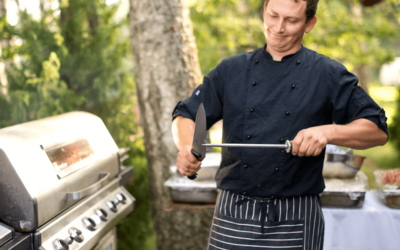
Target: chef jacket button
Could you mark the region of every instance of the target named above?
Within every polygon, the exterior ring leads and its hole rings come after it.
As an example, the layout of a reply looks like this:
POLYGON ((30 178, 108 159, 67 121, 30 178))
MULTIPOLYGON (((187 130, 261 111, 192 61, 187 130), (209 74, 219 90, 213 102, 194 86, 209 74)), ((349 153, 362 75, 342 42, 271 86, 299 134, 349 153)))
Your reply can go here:
POLYGON ((280 169, 278 168, 274 169, 277 171, 280 169))
POLYGON ((243 195, 246 195, 247 193, 248 192, 243 192, 243 195))
POLYGON ((271 196, 271 199, 275 198, 273 197, 275 196, 271 196))
POLYGON ((289 115, 291 113, 288 111, 286 111, 286 115, 289 115))
POLYGON ((300 64, 300 60, 299 59, 296 63, 298 66, 300 64))
POLYGON ((255 110, 252 108, 251 107, 250 112, 253 112, 255 110))
POLYGON ((294 89, 295 87, 295 85, 292 85, 291 88, 294 89))
POLYGON ((249 166, 246 164, 242 167, 247 168, 249 166))
POLYGON ((257 64, 259 62, 256 58, 255 63, 257 64))
POLYGON ((252 84, 253 86, 257 86, 255 85, 258 83, 254 82, 252 84))
POLYGON ((282 138, 281 137, 280 142, 283 142, 285 140, 282 138))
POLYGON ((248 134, 247 139, 250 139, 252 137, 249 135, 248 134))

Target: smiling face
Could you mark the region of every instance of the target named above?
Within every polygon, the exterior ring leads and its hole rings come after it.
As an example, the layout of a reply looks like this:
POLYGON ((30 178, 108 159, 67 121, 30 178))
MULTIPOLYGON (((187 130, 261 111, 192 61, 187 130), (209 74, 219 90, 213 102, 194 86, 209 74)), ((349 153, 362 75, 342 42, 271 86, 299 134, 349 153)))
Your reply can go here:
POLYGON ((304 33, 310 32, 315 24, 317 18, 315 17, 306 23, 306 14, 307 1, 299 0, 270 0, 264 4, 264 13, 263 17, 264 21, 264 32, 267 42, 267 51, 274 57, 281 58, 286 55, 296 53, 300 48, 304 33))

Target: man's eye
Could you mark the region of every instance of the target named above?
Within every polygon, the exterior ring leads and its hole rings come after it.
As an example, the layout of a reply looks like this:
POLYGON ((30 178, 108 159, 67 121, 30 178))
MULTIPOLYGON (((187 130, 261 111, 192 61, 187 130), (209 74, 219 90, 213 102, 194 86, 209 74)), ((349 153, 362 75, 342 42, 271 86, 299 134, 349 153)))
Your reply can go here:
POLYGON ((276 18, 279 16, 270 15, 271 17, 276 18))
POLYGON ((298 21, 287 20, 291 23, 296 23, 298 21))

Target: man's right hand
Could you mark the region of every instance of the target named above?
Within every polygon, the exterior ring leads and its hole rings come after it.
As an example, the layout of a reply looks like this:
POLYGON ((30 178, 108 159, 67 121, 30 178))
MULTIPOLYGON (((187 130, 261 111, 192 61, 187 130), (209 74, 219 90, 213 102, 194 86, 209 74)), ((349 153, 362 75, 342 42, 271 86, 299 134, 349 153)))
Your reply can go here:
POLYGON ((190 145, 186 145, 183 149, 182 151, 179 151, 177 159, 177 163, 178 171, 184 176, 191 176, 195 174, 201 167, 201 161, 198 161, 195 156, 191 153, 191 147, 190 145))

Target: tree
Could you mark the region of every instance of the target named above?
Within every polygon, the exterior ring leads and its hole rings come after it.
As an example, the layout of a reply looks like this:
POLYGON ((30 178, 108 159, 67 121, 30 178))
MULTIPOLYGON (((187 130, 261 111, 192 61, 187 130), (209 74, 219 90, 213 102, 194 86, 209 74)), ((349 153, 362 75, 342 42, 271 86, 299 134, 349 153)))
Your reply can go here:
POLYGON ((135 77, 139 104, 141 115, 141 123, 144 133, 145 145, 149 171, 150 183, 150 194, 152 206, 153 223, 157 236, 158 249, 203 249, 206 244, 213 211, 206 210, 199 212, 182 209, 176 209, 168 205, 171 197, 164 183, 169 177, 169 166, 175 164, 177 153, 173 140, 171 130, 171 113, 178 101, 188 97, 196 84, 200 82, 200 71, 197 56, 196 46, 192 32, 191 23, 188 10, 184 0, 175 0, 171 1, 161 0, 152 1, 130 0, 131 6, 129 15, 131 38, 131 44, 135 65, 135 77))

